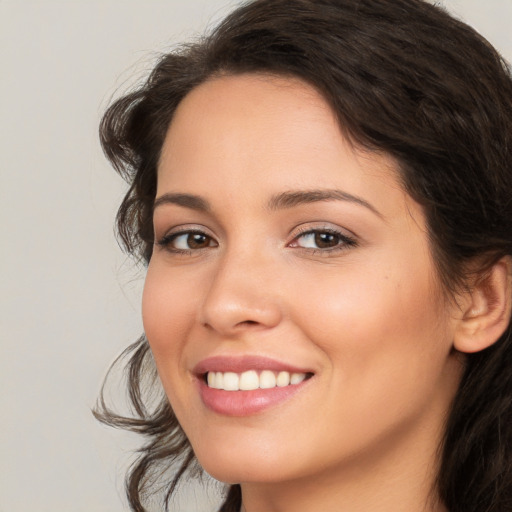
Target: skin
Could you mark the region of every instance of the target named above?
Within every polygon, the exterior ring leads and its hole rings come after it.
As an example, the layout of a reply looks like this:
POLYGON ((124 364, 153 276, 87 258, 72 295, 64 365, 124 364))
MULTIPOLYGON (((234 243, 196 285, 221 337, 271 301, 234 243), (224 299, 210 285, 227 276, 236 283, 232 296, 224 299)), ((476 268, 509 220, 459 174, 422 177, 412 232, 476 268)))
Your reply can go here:
POLYGON ((395 162, 386 155, 360 151, 344 138, 331 109, 314 89, 298 80, 259 75, 221 76, 197 87, 182 101, 169 128, 159 164, 157 199, 168 193, 192 194, 209 203, 209 211, 165 201, 154 208, 155 248, 148 270, 143 299, 143 323, 166 394, 204 469, 220 481, 241 483, 245 511, 415 512, 444 510, 431 496, 438 462, 437 453, 447 412, 460 380, 461 366, 453 348, 454 334, 463 313, 442 294, 429 247, 423 211, 400 186, 395 162), (315 373, 302 390, 283 403, 248 416, 234 417, 211 412, 201 401, 193 368, 208 356, 265 355, 315 373), (329 199, 269 208, 271 198, 286 192, 336 189, 359 200, 329 199), (318 233, 337 231, 329 247, 316 247, 314 235, 301 234, 314 229, 318 233), (186 250, 189 230, 204 232, 202 245, 186 250), (186 233, 170 241, 168 234, 186 233))

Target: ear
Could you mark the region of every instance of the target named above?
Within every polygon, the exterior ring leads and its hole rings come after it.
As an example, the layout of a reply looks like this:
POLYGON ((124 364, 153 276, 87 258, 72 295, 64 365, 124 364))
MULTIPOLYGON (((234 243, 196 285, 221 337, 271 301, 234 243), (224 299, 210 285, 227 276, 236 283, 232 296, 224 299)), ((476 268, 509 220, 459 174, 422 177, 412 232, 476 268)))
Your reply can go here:
POLYGON ((470 353, 481 351, 495 343, 505 331, 511 321, 512 285, 511 279, 512 269, 512 261, 510 257, 505 257, 500 260, 476 280, 472 288, 465 294, 461 304, 463 304, 462 316, 456 328, 454 336, 454 348, 461 352, 470 353))

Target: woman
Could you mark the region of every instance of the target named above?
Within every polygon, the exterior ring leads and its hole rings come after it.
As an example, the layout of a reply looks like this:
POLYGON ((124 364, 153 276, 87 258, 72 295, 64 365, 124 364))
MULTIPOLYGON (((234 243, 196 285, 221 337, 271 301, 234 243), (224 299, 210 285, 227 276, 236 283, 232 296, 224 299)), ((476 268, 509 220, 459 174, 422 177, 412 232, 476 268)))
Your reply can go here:
POLYGON ((143 87, 113 103, 100 126, 103 146, 112 163, 131 185, 118 214, 118 230, 127 249, 148 265, 143 301, 144 336, 130 349, 129 388, 137 416, 129 419, 112 413, 101 400, 97 415, 105 422, 142 432, 150 439, 127 481, 131 508, 140 511, 160 472, 176 463, 179 471, 167 485, 167 503, 181 477, 203 470, 230 486, 222 510, 501 512, 512 509, 512 352, 511 341, 512 168, 512 84, 507 66, 485 39, 441 9, 420 0, 258 0, 236 10, 205 40, 163 57, 143 87), (155 366, 167 397, 156 403, 152 391, 156 385, 155 366))

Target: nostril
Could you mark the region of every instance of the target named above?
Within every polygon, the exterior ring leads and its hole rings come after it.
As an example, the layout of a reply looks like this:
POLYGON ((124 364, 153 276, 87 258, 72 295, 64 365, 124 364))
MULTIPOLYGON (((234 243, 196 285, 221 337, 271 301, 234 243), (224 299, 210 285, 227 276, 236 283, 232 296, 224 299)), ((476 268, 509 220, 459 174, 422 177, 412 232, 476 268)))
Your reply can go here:
POLYGON ((260 322, 251 320, 245 320, 247 321, 242 321, 237 323, 235 327, 238 328, 254 328, 262 325, 260 322))

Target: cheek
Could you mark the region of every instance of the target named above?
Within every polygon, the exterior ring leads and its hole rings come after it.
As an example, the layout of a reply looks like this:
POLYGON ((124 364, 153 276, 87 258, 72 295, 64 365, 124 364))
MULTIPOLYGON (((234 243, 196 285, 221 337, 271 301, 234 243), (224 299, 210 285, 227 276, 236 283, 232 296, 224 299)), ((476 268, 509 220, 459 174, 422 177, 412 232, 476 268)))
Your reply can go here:
POLYGON ((171 382, 178 378, 183 370, 183 350, 188 333, 194 321, 195 301, 197 300, 193 291, 194 285, 185 286, 178 277, 167 271, 162 271, 161 264, 152 262, 149 266, 145 282, 142 300, 142 314, 145 333, 152 351, 158 371, 164 387, 167 392, 174 388, 171 382))
MULTIPOLYGON (((309 294, 303 294, 302 311, 297 310, 297 318, 307 335, 327 355, 337 387, 360 399, 387 404, 393 398, 403 396, 404 401, 410 399, 403 395, 409 391, 424 391, 427 396, 434 388, 450 351, 450 336, 442 317, 439 298, 433 287, 433 281, 428 272, 429 266, 421 261, 408 268, 383 261, 379 264, 355 266, 338 273, 333 272, 327 280, 319 276, 308 286, 309 294)), ((395 402, 397 409, 404 405, 398 398, 395 402)))
POLYGON ((358 266, 349 268, 335 269, 331 272, 311 274, 302 273, 301 286, 302 292, 307 288, 308 294, 301 293, 297 290, 290 291, 302 308, 310 312, 304 317, 311 321, 310 330, 320 335, 315 337, 322 338, 321 334, 329 335, 336 334, 342 338, 350 333, 352 337, 368 341, 369 334, 376 343, 378 338, 385 339, 395 334, 421 330, 421 324, 431 324, 439 308, 429 279, 425 272, 419 272, 413 276, 402 269, 398 271, 390 266, 358 266))

